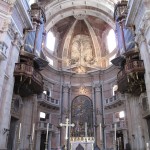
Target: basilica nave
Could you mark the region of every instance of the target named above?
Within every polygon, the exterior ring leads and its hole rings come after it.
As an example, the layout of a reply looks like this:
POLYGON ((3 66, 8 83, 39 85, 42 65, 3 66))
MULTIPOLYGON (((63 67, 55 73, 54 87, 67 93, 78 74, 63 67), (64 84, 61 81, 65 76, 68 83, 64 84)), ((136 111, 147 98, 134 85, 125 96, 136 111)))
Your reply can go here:
POLYGON ((150 0, 0 0, 0 150, 150 150, 150 47, 150 0))

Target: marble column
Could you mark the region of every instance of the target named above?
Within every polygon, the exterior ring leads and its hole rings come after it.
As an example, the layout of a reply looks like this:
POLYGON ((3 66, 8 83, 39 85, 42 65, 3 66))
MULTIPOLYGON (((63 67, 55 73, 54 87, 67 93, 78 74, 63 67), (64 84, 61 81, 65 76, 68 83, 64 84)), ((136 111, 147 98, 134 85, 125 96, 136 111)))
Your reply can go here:
MULTIPOLYGON (((68 107, 69 105, 68 106, 69 98, 69 91, 70 89, 68 85, 63 85, 63 94, 62 109, 62 115, 61 113, 62 117, 62 123, 65 123, 66 119, 66 117, 70 117, 68 116, 70 112, 70 108, 68 107)), ((65 137, 65 131, 66 131, 65 127, 61 127, 61 146, 66 145, 66 141, 64 137, 65 137)))
MULTIPOLYGON (((7 58, 4 60, 0 60, 0 96, 1 97, 2 91, 3 85, 5 78, 5 74, 7 63, 8 62, 9 62, 8 56, 11 51, 11 43, 13 39, 12 40, 8 33, 9 28, 10 28, 10 32, 13 32, 13 34, 16 32, 14 28, 15 27, 10 26, 11 22, 11 17, 12 9, 11 9, 13 6, 16 0, 15 0, 10 3, 6 1, 0 1, 0 5, 4 5, 7 7, 0 7, 0 9, 2 8, 4 9, 0 10, 2 12, 4 12, 0 14, 0 23, 1 21, 0 30, 0 40, 1 42, 5 42, 5 43, 7 46, 8 47, 6 51, 6 56, 7 58), (4 13, 5 15, 2 14, 4 13)), ((1 107, 1 98, 0 97, 0 107, 1 107)))
POLYGON ((105 139, 104 131, 102 130, 104 130, 103 126, 104 126, 103 118, 102 118, 103 116, 102 115, 104 110, 103 103, 103 96, 102 85, 100 83, 96 83, 98 84, 95 84, 95 100, 96 108, 95 106, 96 112, 96 118, 97 130, 96 130, 98 134, 97 135, 97 139, 96 137, 97 141, 97 145, 100 147, 104 147, 104 143, 105 139), (101 130, 102 134, 101 132, 102 137, 101 138, 102 138, 100 142, 100 124, 101 122, 101 130))
MULTIPOLYGON (((8 56, 8 61, 5 61, 4 66, 5 72, 4 69, 1 75, 2 75, 4 71, 5 75, 3 77, 3 82, 2 80, 3 85, 1 86, 2 92, 1 97, 0 114, 0 131, 2 132, 4 128, 9 129, 10 119, 10 114, 11 104, 13 92, 14 83, 14 79, 13 75, 15 64, 17 61, 17 60, 19 53, 18 48, 17 50, 16 45, 17 44, 13 43, 12 44, 10 47, 10 52, 8 56)), ((2 134, 0 134, 0 148, 5 149, 7 144, 6 142, 7 136, 2 134)), ((2 79, 1 77, 0 81, 2 79)))
POLYGON ((51 146, 52 134, 53 133, 49 132, 48 139, 48 150, 51 150, 51 146))
POLYGON ((139 44, 140 51, 141 57, 141 58, 144 62, 145 72, 145 79, 146 89, 149 105, 150 107, 150 66, 149 68, 150 64, 150 56, 148 46, 147 40, 145 36, 144 29, 141 29, 141 30, 138 34, 136 38, 136 39, 139 44))
POLYGON ((29 96, 23 99, 23 107, 21 119, 22 127, 22 135, 20 148, 23 149, 27 149, 31 146, 35 147, 33 146, 37 145, 35 143, 35 132, 34 130, 33 141, 32 141, 31 137, 32 139, 33 128, 33 124, 35 124, 35 128, 34 129, 36 128, 36 119, 37 113, 36 109, 37 105, 37 96, 36 94, 32 96, 29 96))
POLYGON ((40 150, 41 138, 41 131, 37 131, 36 134, 36 141, 35 148, 36 150, 40 150))

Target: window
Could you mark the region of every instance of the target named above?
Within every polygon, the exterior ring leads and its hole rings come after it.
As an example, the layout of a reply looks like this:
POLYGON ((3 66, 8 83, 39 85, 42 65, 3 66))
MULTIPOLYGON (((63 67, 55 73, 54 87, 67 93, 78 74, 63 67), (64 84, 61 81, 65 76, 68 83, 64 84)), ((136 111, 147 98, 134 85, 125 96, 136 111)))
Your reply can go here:
POLYGON ((37 1, 35 0, 30 0, 28 1, 30 6, 37 1))
POLYGON ((49 31, 47 34, 46 45, 46 46, 49 50, 54 51, 55 43, 55 38, 52 32, 49 31))
POLYGON ((43 91, 44 94, 47 95, 47 91, 43 91))
POLYGON ((110 54, 116 47, 116 39, 115 34, 113 29, 111 29, 108 34, 107 37, 107 46, 110 54))
POLYGON ((48 60, 49 64, 53 66, 53 60, 50 58, 46 56, 47 60, 48 60))
POLYGON ((114 85, 112 91, 113 89, 113 97, 115 95, 117 90, 118 90, 118 85, 114 85))
POLYGON ((124 119, 125 117, 125 112, 124 111, 120 111, 119 113, 119 117, 120 119, 124 119))
POLYGON ((46 114, 44 112, 40 112, 40 121, 46 121, 46 114))
POLYGON ((111 60, 112 60, 116 57, 116 54, 112 56, 109 58, 109 65, 113 64, 111 62, 111 60))

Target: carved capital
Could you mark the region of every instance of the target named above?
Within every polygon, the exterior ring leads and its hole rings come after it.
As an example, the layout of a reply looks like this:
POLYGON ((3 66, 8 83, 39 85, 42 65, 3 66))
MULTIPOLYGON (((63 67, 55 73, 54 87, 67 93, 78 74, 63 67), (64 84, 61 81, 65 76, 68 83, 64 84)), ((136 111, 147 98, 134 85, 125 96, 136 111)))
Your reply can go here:
POLYGON ((95 84, 94 83, 94 87, 96 92, 100 92, 101 90, 101 84, 99 83, 95 84))
POLYGON ((67 84, 65 85, 63 85, 63 91, 64 93, 68 93, 70 88, 71 87, 67 84))

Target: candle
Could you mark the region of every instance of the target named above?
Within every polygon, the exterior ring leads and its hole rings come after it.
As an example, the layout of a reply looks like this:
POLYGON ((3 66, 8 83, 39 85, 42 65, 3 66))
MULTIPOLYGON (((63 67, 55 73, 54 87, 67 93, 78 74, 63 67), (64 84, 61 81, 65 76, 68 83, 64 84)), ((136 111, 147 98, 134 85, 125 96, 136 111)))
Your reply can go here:
POLYGON ((119 137, 117 141, 118 143, 117 142, 118 147, 118 150, 119 150, 119 137))
POLYGON ((19 129, 19 135, 18 139, 20 140, 21 130, 21 124, 20 122, 19 129))
POLYGON ((149 150, 149 143, 146 143, 146 150, 149 150))
POLYGON ((115 142, 116 140, 116 122, 114 125, 114 130, 115 142))
POLYGON ((32 132, 32 142, 34 138, 34 136, 35 124, 36 123, 33 123, 32 132))
POLYGON ((100 142, 102 139, 102 131, 101 122, 99 126, 100 128, 100 142))
POLYGON ((87 122, 85 122, 85 137, 87 137, 87 122))
POLYGON ((46 143, 48 141, 48 137, 49 127, 49 123, 47 123, 47 130, 46 139, 46 143))

